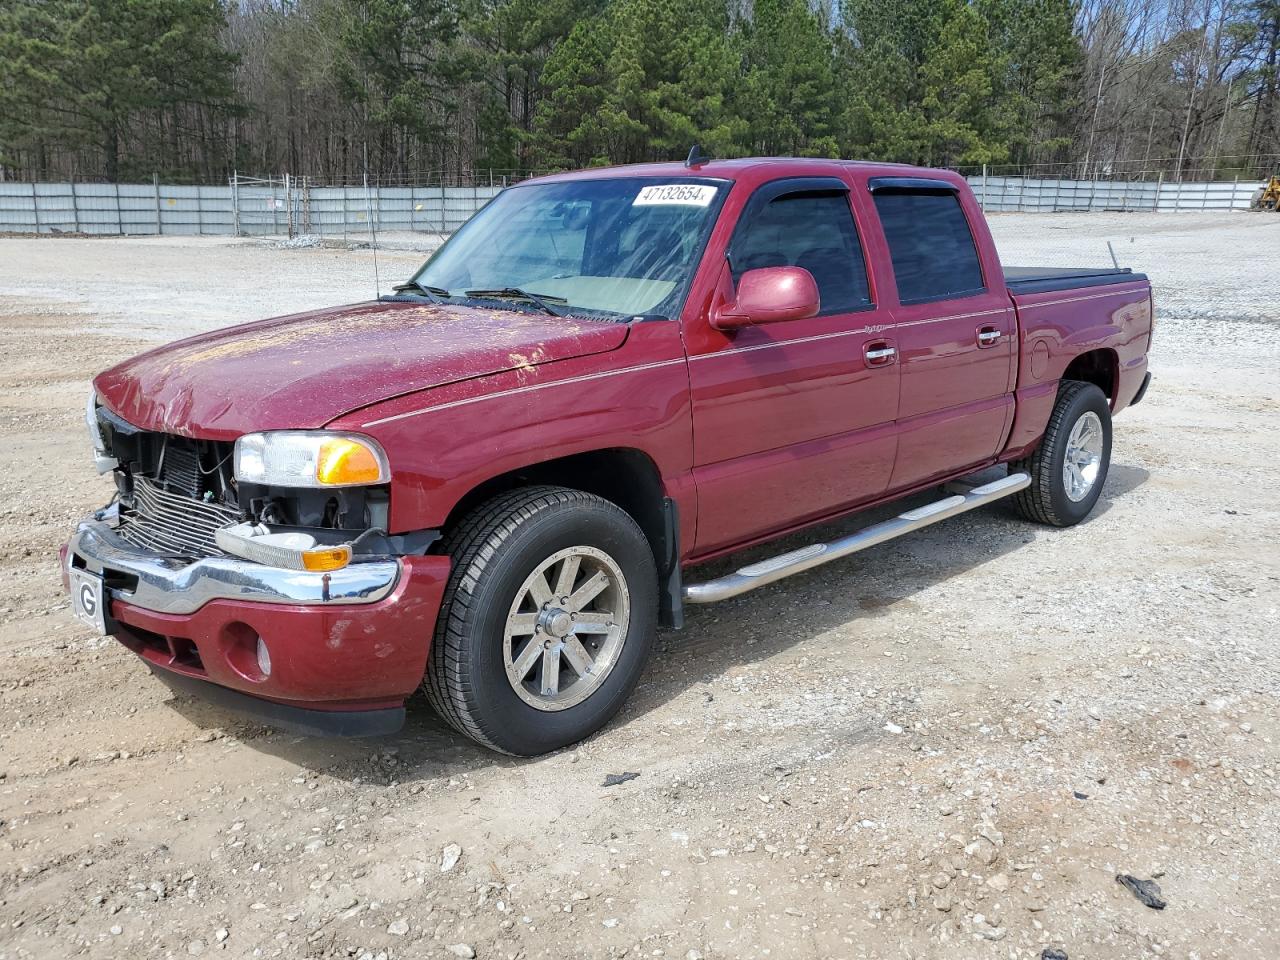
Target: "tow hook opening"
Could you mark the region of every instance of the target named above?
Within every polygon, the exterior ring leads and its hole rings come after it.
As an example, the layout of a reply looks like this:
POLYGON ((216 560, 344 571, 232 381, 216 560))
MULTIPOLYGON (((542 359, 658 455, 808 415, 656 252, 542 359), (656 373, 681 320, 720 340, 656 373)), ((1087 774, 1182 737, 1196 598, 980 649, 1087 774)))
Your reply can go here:
POLYGON ((224 627, 223 634, 226 660, 234 670, 246 679, 255 682, 261 682, 267 679, 271 671, 270 655, 264 640, 248 623, 233 621, 224 627))

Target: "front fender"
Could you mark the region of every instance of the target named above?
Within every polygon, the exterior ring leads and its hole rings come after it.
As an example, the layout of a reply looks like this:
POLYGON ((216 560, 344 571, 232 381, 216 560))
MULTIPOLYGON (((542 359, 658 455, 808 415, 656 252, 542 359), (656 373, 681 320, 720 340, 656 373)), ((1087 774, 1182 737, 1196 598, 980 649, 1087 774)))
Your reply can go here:
POLYGON ((387 453, 391 468, 390 533, 442 526, 456 505, 468 494, 492 478, 545 461, 608 448, 636 449, 647 455, 657 467, 669 496, 677 500, 682 516, 697 516, 691 479, 692 439, 688 376, 677 324, 656 320, 638 324, 624 347, 605 356, 578 358, 503 373, 393 399, 336 420, 330 427, 360 432, 376 439, 387 453))

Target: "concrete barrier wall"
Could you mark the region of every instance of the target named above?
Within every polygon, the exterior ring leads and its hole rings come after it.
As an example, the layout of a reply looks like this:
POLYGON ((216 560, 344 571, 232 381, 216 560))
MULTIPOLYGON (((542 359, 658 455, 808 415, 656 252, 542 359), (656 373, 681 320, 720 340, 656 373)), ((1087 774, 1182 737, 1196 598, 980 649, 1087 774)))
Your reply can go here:
POLYGON ((0 183, 0 233, 71 233, 113 235, 266 235, 311 234, 368 237, 371 218, 377 230, 451 233, 504 188, 500 186, 369 188, 358 187, 288 188, 282 183, 239 183, 233 186, 181 186, 154 184, 0 183))
POLYGON ((1240 210, 1248 208, 1253 197, 1265 185, 1260 181, 1229 181, 1177 183, 1153 181, 1097 181, 985 176, 968 177, 969 183, 987 212, 1045 212, 1111 210, 1115 211, 1188 212, 1240 210))
MULTIPOLYGON (((368 237, 371 218, 377 230, 451 233, 504 188, 500 186, 442 187, 296 187, 300 181, 239 181, 227 186, 180 186, 158 184, 0 183, 0 233, 73 233, 115 235, 272 235, 309 234, 368 237)), ((1157 212, 1190 212, 1244 210, 1263 183, 1231 181, 1186 183, 1099 181, 984 176, 969 177, 969 182, 987 212, 1036 212, 1122 210, 1157 212)))

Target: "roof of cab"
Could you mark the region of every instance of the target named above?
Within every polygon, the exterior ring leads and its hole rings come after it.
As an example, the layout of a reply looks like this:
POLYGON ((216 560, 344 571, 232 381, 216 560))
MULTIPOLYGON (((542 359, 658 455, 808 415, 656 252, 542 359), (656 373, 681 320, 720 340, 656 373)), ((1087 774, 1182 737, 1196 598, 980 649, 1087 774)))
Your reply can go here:
POLYGON ((710 160, 691 167, 682 162, 661 162, 587 168, 542 176, 526 182, 552 182, 573 179, 598 179, 622 177, 697 177, 727 180, 736 180, 748 175, 756 175, 763 170, 785 176, 791 173, 810 176, 828 174, 836 175, 843 169, 854 167, 873 174, 880 167, 887 173, 898 175, 914 171, 935 176, 943 171, 897 163, 814 158, 774 157, 752 157, 738 159, 710 160))

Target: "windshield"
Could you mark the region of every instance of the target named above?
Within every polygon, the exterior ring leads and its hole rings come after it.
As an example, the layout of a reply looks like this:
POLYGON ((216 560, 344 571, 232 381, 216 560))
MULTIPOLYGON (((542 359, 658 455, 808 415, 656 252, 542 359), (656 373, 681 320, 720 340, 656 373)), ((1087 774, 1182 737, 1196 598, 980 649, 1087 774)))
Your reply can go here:
POLYGON ((600 313, 625 316, 676 316, 728 183, 691 178, 621 178, 578 180, 513 187, 500 194, 453 236, 412 279, 418 285, 457 297, 493 296, 518 302, 523 294, 545 301, 564 313, 600 313))

